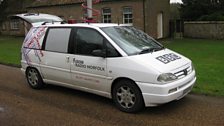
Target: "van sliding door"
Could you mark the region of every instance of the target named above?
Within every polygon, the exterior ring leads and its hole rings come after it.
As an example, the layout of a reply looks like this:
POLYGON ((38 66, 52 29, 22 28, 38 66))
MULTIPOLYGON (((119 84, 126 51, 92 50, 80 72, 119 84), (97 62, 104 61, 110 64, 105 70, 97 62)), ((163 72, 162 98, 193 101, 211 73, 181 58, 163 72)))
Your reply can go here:
POLYGON ((72 28, 62 28, 58 27, 60 28, 49 28, 47 32, 47 35, 44 42, 44 49, 43 53, 44 55, 42 59, 41 66, 41 70, 43 74, 43 78, 52 81, 66 83, 71 83, 70 66, 70 60, 69 58, 71 54, 68 54, 68 44, 70 39, 70 35, 72 30, 72 28))

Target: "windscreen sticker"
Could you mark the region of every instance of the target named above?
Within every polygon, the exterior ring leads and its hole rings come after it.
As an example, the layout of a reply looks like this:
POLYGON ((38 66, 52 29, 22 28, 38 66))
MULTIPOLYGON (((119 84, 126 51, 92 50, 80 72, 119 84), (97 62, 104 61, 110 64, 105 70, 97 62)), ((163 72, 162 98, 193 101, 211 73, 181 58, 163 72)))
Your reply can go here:
POLYGON ((33 50, 35 55, 40 62, 41 60, 40 56, 41 57, 45 56, 44 55, 41 49, 40 43, 40 39, 45 35, 46 29, 48 27, 44 26, 42 27, 32 28, 30 32, 27 35, 24 41, 23 46, 24 47, 22 51, 25 59, 28 65, 31 61, 29 57, 29 53, 33 50))
POLYGON ((167 64, 171 62, 182 58, 173 53, 168 53, 170 54, 166 54, 155 58, 165 64, 167 64))

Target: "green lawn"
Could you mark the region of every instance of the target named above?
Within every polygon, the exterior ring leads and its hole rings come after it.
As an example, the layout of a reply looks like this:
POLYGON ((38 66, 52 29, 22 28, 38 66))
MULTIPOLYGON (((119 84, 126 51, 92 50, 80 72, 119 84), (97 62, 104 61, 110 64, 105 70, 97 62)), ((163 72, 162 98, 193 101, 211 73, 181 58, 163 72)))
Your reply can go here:
MULTIPOLYGON (((180 53, 185 56, 191 59, 194 63, 197 74, 197 81, 195 86, 193 90, 193 92, 203 94, 213 95, 220 96, 224 96, 224 40, 211 40, 189 39, 177 39, 173 40, 169 39, 170 40, 164 40, 163 44, 168 48, 180 53)), ((20 49, 24 38, 22 37, 12 37, 0 36, 0 63, 7 64, 11 64, 20 65, 20 49)))
POLYGON ((168 48, 180 53, 185 56, 189 58, 193 61, 197 74, 197 81, 195 87, 193 88, 193 92, 198 93, 211 95, 224 96, 224 40, 211 40, 191 39, 177 39, 175 40, 164 40, 163 44, 168 48))
POLYGON ((7 64, 20 65, 20 51, 22 43, 24 38, 22 37, 14 37, 4 36, 0 36, 0 63, 7 64))

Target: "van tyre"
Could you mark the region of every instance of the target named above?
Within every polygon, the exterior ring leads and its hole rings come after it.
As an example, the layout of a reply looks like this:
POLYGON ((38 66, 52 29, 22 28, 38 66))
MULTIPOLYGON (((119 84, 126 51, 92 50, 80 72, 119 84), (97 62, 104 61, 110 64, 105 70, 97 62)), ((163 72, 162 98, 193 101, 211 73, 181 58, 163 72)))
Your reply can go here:
POLYGON ((40 75, 40 74, 37 69, 33 68, 28 68, 26 72, 26 75, 27 81, 30 87, 34 89, 39 89, 43 88, 44 84, 44 83, 40 75))
POLYGON ((118 109, 124 112, 133 113, 137 112, 143 109, 144 107, 144 103, 141 91, 140 90, 137 85, 133 82, 128 80, 122 80, 118 82, 117 82, 115 86, 113 87, 112 94, 113 100, 118 109))

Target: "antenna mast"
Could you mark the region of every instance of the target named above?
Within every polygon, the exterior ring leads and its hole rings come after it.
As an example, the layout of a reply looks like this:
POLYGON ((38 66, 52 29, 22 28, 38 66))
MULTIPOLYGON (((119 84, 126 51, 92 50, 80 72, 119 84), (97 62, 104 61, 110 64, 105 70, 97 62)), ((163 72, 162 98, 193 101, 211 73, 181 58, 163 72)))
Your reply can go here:
POLYGON ((95 9, 93 9, 93 4, 96 4, 100 2, 102 0, 93 0, 95 1, 91 0, 80 0, 82 3, 83 1, 82 6, 85 10, 86 12, 86 14, 84 18, 84 22, 91 23, 96 23, 97 21, 97 19, 92 18, 94 17, 98 17, 96 16, 100 15, 100 11, 95 9))
POLYGON ((92 20, 93 18, 92 9, 93 11, 92 6, 92 0, 87 0, 87 9, 88 7, 87 12, 87 16, 88 20, 92 20))

